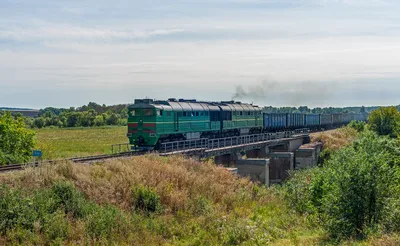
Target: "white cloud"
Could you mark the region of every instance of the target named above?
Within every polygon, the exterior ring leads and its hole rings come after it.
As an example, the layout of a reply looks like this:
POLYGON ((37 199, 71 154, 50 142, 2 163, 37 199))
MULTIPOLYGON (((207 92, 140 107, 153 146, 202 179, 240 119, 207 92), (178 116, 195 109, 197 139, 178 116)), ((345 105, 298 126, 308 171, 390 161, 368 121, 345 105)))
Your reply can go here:
POLYGON ((28 42, 49 40, 66 41, 95 41, 100 42, 115 41, 119 41, 123 40, 127 41, 131 41, 136 39, 167 35, 183 32, 185 30, 173 28, 169 29, 139 30, 124 31, 101 28, 92 28, 59 24, 51 24, 40 21, 30 26, 22 27, 6 27, 0 28, 0 39, 28 42))
POLYGON ((20 52, 0 52, 0 64, 7 64, 8 68, 0 74, 0 81, 7 81, 11 78, 15 81, 42 80, 44 84, 48 81, 57 81, 60 86, 71 87, 77 86, 90 87, 95 83, 97 87, 123 86, 127 84, 138 83, 150 83, 161 86, 166 83, 182 85, 189 84, 195 87, 210 86, 234 88, 235 84, 255 83, 268 76, 283 83, 287 81, 345 81, 366 78, 387 78, 400 75, 400 68, 395 65, 400 63, 400 49, 397 45, 400 39, 386 38, 341 38, 334 38, 259 41, 223 41, 190 43, 184 42, 171 42, 133 43, 116 45, 110 44, 48 43, 49 47, 58 49, 58 53, 20 52), (15 72, 10 72, 9 68, 14 68, 15 72), (25 73, 16 73, 19 69, 25 73))
MULTIPOLYGON (((9 88, 7 97, 0 90, 0 98, 10 98, 10 91, 28 91, 33 86, 59 92, 60 100, 66 96, 61 91, 113 91, 106 100, 126 98, 147 96, 154 97, 184 96, 211 99, 230 99, 237 85, 253 86, 267 79, 280 83, 280 88, 301 86, 304 82, 326 84, 341 94, 353 92, 365 82, 369 91, 380 89, 387 85, 388 91, 400 93, 400 85, 393 84, 394 78, 400 78, 400 49, 398 45, 400 38, 397 17, 398 8, 384 7, 395 2, 374 0, 360 1, 319 1, 315 0, 293 1, 267 1, 278 4, 298 2, 302 7, 265 8, 266 1, 219 0, 226 8, 212 6, 202 5, 202 12, 192 16, 183 10, 173 9, 175 14, 170 13, 171 5, 156 6, 158 10, 165 6, 163 18, 155 16, 135 17, 141 13, 132 12, 132 17, 86 22, 75 21, 71 23, 66 19, 52 22, 43 17, 39 20, 5 20, 0 17, 0 89, 9 88), (239 5, 229 8, 231 2, 239 5), (242 8, 237 8, 241 4, 247 5, 242 8)), ((62 10, 73 15, 87 15, 90 9, 77 9, 73 7, 62 10)), ((104 94, 99 92, 97 102, 102 102, 104 94)), ((331 99, 328 103, 337 105, 339 100, 331 99)), ((202 1, 195 0, 195 4, 207 4, 202 1)))

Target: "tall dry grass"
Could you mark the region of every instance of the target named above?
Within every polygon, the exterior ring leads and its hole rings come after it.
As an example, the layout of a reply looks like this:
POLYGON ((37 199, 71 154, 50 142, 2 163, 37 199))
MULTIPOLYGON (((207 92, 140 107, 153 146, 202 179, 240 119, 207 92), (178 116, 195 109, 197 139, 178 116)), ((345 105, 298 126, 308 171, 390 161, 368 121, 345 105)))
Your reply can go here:
POLYGON ((166 158, 154 155, 145 156, 122 159, 111 160, 91 165, 79 165, 69 162, 61 162, 54 165, 44 165, 39 168, 29 168, 23 171, 5 175, 0 175, 0 182, 8 185, 26 190, 33 190, 44 187, 48 187, 59 180, 68 180, 73 182, 77 188, 83 192, 92 200, 99 204, 112 204, 124 209, 129 209, 131 205, 132 187, 140 185, 154 189, 161 198, 162 203, 169 212, 175 212, 179 210, 185 210, 189 199, 205 198, 222 206, 226 209, 231 208, 238 195, 246 197, 240 199, 251 199, 254 185, 247 179, 239 178, 223 168, 210 163, 203 163, 174 156, 166 158))
POLYGON ((355 129, 348 127, 345 127, 337 129, 323 132, 313 133, 311 135, 311 142, 320 142, 323 144, 323 148, 326 149, 333 151, 337 150, 350 144, 355 140, 357 135, 357 131, 355 129))

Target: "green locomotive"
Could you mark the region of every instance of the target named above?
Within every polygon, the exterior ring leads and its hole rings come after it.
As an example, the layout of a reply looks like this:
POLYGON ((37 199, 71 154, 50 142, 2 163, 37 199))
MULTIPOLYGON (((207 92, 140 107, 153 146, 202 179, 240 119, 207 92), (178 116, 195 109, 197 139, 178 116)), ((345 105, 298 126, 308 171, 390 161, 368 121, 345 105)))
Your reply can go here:
POLYGON ((130 144, 136 149, 151 150, 159 148, 161 143, 165 142, 183 140, 188 140, 204 138, 216 138, 261 133, 263 128, 263 122, 262 109, 257 106, 230 101, 228 102, 199 102, 195 100, 171 99, 164 101, 155 101, 151 99, 136 99, 134 104, 128 107, 128 136, 130 144))

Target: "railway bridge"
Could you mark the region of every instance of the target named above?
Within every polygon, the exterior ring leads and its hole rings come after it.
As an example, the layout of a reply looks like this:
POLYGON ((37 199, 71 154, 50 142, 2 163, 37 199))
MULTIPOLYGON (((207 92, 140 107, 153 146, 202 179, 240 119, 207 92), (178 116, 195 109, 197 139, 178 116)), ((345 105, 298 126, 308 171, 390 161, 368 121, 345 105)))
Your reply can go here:
POLYGON ((299 148, 305 144, 310 143, 309 129, 297 129, 299 130, 240 136, 216 139, 204 139, 180 141, 164 143, 161 146, 160 155, 165 156, 179 154, 195 157, 200 159, 214 157, 216 164, 220 164, 229 167, 236 167, 231 169, 243 176, 249 176, 255 181, 259 181, 268 184, 280 182, 286 178, 289 170, 294 170, 297 163, 300 168, 316 162, 319 153, 320 147, 310 149, 304 148, 300 151, 299 148))
MULTIPOLYGON (((292 152, 304 144, 309 143, 310 139, 309 134, 309 129, 297 129, 299 130, 259 134, 232 137, 215 139, 203 139, 169 142, 161 144, 160 155, 166 156, 170 155, 181 154, 192 156, 197 156, 200 158, 209 158, 214 156, 219 164, 226 164, 227 156, 229 156, 241 154, 251 158, 262 158, 267 157, 267 154, 271 152, 292 152)), ((236 158, 232 157, 228 158, 233 160, 236 158)))

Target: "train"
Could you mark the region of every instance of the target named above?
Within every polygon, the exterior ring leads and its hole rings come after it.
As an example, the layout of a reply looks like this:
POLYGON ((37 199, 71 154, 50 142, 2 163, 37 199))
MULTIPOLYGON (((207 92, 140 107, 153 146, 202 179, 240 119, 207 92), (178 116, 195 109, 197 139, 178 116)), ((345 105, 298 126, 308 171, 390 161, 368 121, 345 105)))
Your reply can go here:
POLYGON ((251 104, 232 101, 210 102, 198 101, 194 99, 178 99, 171 98, 167 100, 139 99, 135 99, 134 103, 128 107, 128 129, 127 136, 130 144, 133 150, 155 150, 159 149, 162 143, 185 140, 192 140, 204 138, 220 138, 286 130, 305 128, 314 129, 326 129, 348 124, 352 121, 366 121, 367 117, 365 114, 357 113, 325 114, 281 113, 265 113, 261 107, 251 104))

